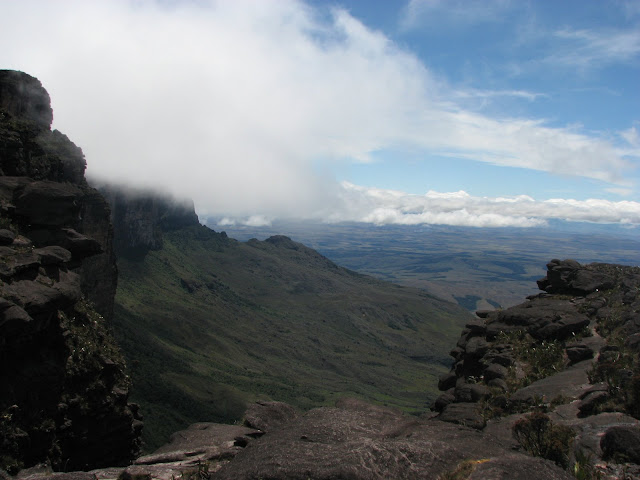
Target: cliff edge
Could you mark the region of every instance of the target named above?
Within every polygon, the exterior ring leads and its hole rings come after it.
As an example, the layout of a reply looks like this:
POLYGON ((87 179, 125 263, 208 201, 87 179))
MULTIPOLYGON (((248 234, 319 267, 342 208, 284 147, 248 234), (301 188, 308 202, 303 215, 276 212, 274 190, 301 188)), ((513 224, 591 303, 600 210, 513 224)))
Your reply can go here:
POLYGON ((80 469, 126 464, 138 454, 141 424, 136 405, 127 404, 129 382, 122 357, 107 328, 112 314, 117 277, 108 204, 96 190, 88 186, 84 178, 85 160, 81 150, 59 131, 50 129, 53 115, 48 94, 38 80, 22 72, 0 70, 0 377, 3 381, 0 391, 0 466, 11 472, 43 462, 58 470, 80 469))

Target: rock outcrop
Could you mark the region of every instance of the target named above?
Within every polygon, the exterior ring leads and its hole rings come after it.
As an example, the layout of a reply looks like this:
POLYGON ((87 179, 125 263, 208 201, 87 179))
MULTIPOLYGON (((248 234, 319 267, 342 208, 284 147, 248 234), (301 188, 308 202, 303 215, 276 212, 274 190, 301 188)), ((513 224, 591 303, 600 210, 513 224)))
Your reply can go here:
POLYGON ((122 358, 107 328, 112 313, 117 274, 112 247, 112 230, 107 202, 84 179, 85 161, 81 150, 60 132, 49 130, 53 118, 48 95, 38 80, 24 73, 4 70, 0 73, 0 376, 0 463, 10 471, 47 461, 54 469, 81 469, 128 463, 138 453, 141 424, 136 405, 127 404, 129 383, 122 358))
POLYGON ((111 218, 115 234, 114 250, 118 256, 130 256, 143 255, 150 250, 157 250, 162 248, 162 231, 169 231, 193 225, 200 225, 192 201, 174 199, 167 195, 151 191, 124 187, 103 183, 96 183, 96 187, 108 202, 111 208, 111 218))
MULTIPOLYGON (((634 458, 634 449, 617 440, 623 431, 626 439, 635 439, 640 426, 640 369, 640 268, 605 264, 581 265, 573 260, 552 260, 547 266, 547 276, 537 282, 543 293, 529 297, 527 302, 505 310, 476 312, 479 318, 467 325, 451 354, 455 360, 451 371, 440 378, 439 387, 443 392, 432 407, 444 421, 468 425, 494 434, 502 429, 504 438, 511 436, 510 427, 529 411, 545 411, 552 421, 571 428, 576 437, 572 454, 580 458, 589 458, 593 466, 604 460, 634 458)), ((611 464, 607 467, 600 465, 603 478, 613 478, 621 470, 611 464)), ((640 472, 636 465, 627 471, 640 472)))

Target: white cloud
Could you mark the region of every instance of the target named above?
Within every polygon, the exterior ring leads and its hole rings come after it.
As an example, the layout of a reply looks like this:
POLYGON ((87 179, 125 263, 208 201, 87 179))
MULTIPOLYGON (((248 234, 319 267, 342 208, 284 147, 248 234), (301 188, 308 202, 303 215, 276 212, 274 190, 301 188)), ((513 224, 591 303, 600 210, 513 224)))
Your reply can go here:
MULTIPOLYGON (((640 203, 628 201, 616 202, 598 199, 579 200, 569 199, 536 200, 526 195, 507 197, 480 197, 469 195, 466 191, 448 192, 430 191, 423 195, 408 194, 400 191, 363 187, 343 181, 338 195, 340 202, 327 208, 318 210, 306 218, 328 223, 357 222, 379 225, 414 225, 435 224, 476 227, 535 227, 545 225, 552 219, 577 222, 610 223, 640 226, 640 203)), ((263 226, 271 224, 271 219, 264 217, 251 218, 225 218, 216 222, 219 227, 234 225, 263 226)))
POLYGON ((510 197, 474 197, 463 191, 444 193, 431 191, 423 195, 413 195, 395 191, 362 187, 347 183, 343 183, 342 197, 344 205, 340 212, 325 212, 317 218, 329 222, 351 221, 378 224, 401 224, 405 225, 436 224, 483 227, 531 227, 545 224, 550 219, 558 219, 570 221, 584 221, 602 223, 618 223, 640 225, 640 203, 627 201, 614 202, 606 200, 591 199, 582 201, 567 199, 554 199, 539 201, 525 195, 510 197))
MULTIPOLYGON (((332 178, 317 174, 317 166, 326 162, 369 161, 373 152, 390 149, 459 157, 495 164, 598 179, 629 189, 626 172, 640 155, 640 146, 625 142, 623 147, 611 140, 570 127, 552 128, 542 120, 491 117, 472 112, 459 105, 460 94, 437 81, 415 55, 400 48, 380 32, 373 31, 341 9, 334 9, 328 18, 303 2, 280 0, 276 2, 205 1, 191 2, 48 0, 23 0, 3 3, 0 44, 12 47, 0 49, 0 66, 24 70, 38 77, 53 96, 54 124, 82 147, 88 160, 88 174, 109 180, 165 188, 175 195, 193 197, 200 215, 236 218, 309 217, 320 211, 342 211, 341 188, 332 178)), ((451 210, 451 202, 465 204, 464 198, 432 199, 455 222, 501 223, 493 211, 451 210)), ((417 218, 441 222, 417 203, 415 217, 408 211, 401 211, 400 219, 417 218)), ((368 209, 371 220, 397 215, 383 209, 368 209)), ((514 90, 501 93, 528 98, 529 93, 514 90)), ((509 3, 495 2, 495 9, 509 3)))
POLYGON ((564 42, 563 46, 558 46, 558 51, 548 57, 545 61, 569 68, 598 68, 615 63, 627 63, 640 55, 640 32, 637 28, 625 31, 621 30, 610 31, 578 30, 565 28, 555 32, 555 36, 564 42))

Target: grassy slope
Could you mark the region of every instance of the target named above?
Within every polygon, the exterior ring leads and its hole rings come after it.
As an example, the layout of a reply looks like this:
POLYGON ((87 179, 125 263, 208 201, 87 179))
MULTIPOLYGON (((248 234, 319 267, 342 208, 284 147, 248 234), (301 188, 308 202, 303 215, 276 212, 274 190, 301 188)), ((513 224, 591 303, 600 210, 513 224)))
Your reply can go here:
POLYGON ((115 332, 127 356, 134 381, 134 399, 143 404, 148 449, 158 446, 174 430, 196 421, 234 421, 242 416, 245 403, 259 398, 285 401, 302 408, 333 403, 338 396, 351 395, 421 413, 436 394, 436 379, 450 364, 448 353, 468 317, 462 309, 417 290, 386 283, 340 268, 314 251, 282 237, 275 241, 237 242, 201 226, 165 233, 163 250, 149 252, 143 259, 119 259, 120 274, 115 317, 115 332))

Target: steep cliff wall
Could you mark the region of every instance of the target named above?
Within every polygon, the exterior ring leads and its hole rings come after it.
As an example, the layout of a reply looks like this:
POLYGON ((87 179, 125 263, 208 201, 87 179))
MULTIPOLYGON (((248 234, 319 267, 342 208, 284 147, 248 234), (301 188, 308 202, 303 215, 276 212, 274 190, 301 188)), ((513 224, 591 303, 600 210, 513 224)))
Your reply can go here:
POLYGON ((81 150, 60 132, 49 130, 53 116, 48 95, 38 80, 22 72, 0 71, 0 377, 4 381, 0 390, 0 464, 11 471, 40 462, 48 462, 56 469, 82 469, 128 462, 138 452, 141 424, 136 406, 127 404, 129 383, 122 358, 107 328, 112 313, 116 282, 116 272, 108 205, 96 190, 88 186, 84 178, 85 161, 81 150))
POLYGON ((127 256, 143 254, 150 250, 160 250, 163 244, 162 233, 192 225, 199 225, 198 217, 195 212, 193 202, 189 200, 176 200, 167 195, 147 190, 127 188, 110 184, 101 183, 94 185, 108 202, 111 207, 111 218, 114 230, 114 249, 118 256, 127 256))

